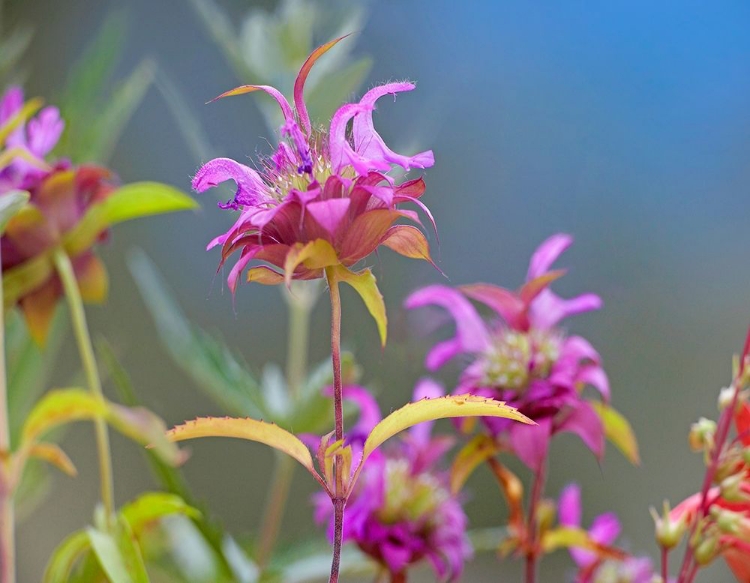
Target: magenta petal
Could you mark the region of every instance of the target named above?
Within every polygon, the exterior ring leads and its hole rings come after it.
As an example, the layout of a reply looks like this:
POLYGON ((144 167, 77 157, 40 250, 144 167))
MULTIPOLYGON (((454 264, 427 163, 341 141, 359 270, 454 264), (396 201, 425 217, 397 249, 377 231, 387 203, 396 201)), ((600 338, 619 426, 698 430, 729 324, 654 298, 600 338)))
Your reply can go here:
POLYGON ((411 83, 402 82, 388 84, 373 88, 362 97, 359 104, 365 107, 365 111, 356 115, 353 124, 354 149, 361 157, 376 163, 381 161, 391 164, 395 164, 407 170, 412 167, 427 168, 434 165, 434 156, 432 151, 425 151, 412 156, 399 155, 388 148, 379 134, 375 131, 371 113, 377 100, 384 95, 413 90, 415 86, 411 83))
POLYGON ((369 390, 364 387, 356 385, 348 385, 343 388, 342 393, 343 398, 354 403, 358 406, 360 413, 357 424, 351 429, 352 433, 360 433, 366 437, 372 429, 381 419, 381 414, 377 402, 369 390))
MULTIPOLYGON (((597 517, 594 521, 589 531, 590 538, 597 543, 604 545, 611 545, 619 535, 620 531, 620 525, 619 521, 614 513, 607 513, 597 517)), ((580 548, 570 548, 570 553, 573 559, 579 567, 584 568, 593 564, 598 558, 594 552, 580 548)))
POLYGON ((542 329, 549 329, 565 318, 580 313, 600 309, 603 305, 600 297, 594 294, 585 294, 569 299, 561 298, 548 289, 540 293, 530 306, 529 318, 533 326, 542 329))
POLYGON ((319 225, 325 229, 329 234, 333 235, 344 217, 345 217, 349 208, 350 202, 350 198, 339 198, 337 199, 330 199, 322 201, 318 201, 307 204, 306 209, 319 225))
POLYGON ((565 358, 570 358, 578 362, 585 361, 590 361, 594 363, 600 363, 600 356, 588 340, 580 336, 571 336, 565 340, 563 348, 563 354, 565 358))
POLYGON ((339 173, 347 166, 352 166, 359 176, 366 176, 370 170, 376 170, 387 171, 391 169, 390 164, 382 160, 374 160, 366 158, 352 148, 347 138, 347 127, 349 120, 358 115, 366 113, 366 107, 359 104, 347 104, 338 109, 331 121, 329 139, 329 152, 333 171, 339 173))
POLYGON ((0 103, 0 123, 4 123, 21 109, 24 100, 23 91, 19 86, 12 86, 4 94, 0 103))
POLYGON ((576 381, 590 385, 598 390, 605 402, 609 402, 611 395, 609 381, 605 371, 599 366, 595 364, 592 364, 587 366, 582 367, 577 376, 576 381))
POLYGON ((533 471, 538 472, 547 455, 551 433, 551 421, 548 417, 537 421, 538 425, 527 425, 519 423, 513 423, 509 430, 510 441, 514 451, 520 460, 525 464, 533 471))
POLYGON ((438 344, 431 353, 430 358, 433 364, 446 360, 459 352, 482 352, 490 346, 489 334, 483 321, 470 303, 461 293, 448 287, 439 285, 431 285, 411 294, 406 300, 404 305, 407 309, 411 309, 428 305, 435 305, 445 308, 453 317, 456 324, 456 338, 451 342, 438 344))
POLYGON ((579 436, 587 447, 599 458, 603 455, 605 443, 604 438, 604 431, 600 417, 598 415, 591 405, 585 401, 581 400, 558 427, 559 431, 571 432, 579 436))
POLYGON ((29 121, 27 129, 29 148, 33 154, 39 157, 44 157, 52 150, 57 143, 64 129, 64 121, 61 119, 58 107, 51 106, 45 108, 39 113, 37 117, 29 121))
POLYGON ((438 343, 430 349, 425 359, 425 365, 428 370, 434 371, 441 367, 447 362, 459 354, 465 352, 461 339, 457 337, 438 343))
POLYGON ((562 253, 572 244, 573 240, 571 236, 566 234, 556 234, 544 241, 537 249, 534 253, 531 259, 527 276, 527 281, 534 279, 548 272, 551 266, 562 253))
POLYGON ((559 521, 562 526, 578 528, 581 523, 581 498, 580 487, 574 483, 565 487, 560 495, 558 505, 558 511, 559 521))
POLYGON ((203 165, 196 174, 192 182, 192 188, 197 192, 201 193, 227 180, 234 180, 237 185, 237 190, 233 201, 226 204, 233 209, 242 206, 253 206, 267 200, 267 187, 258 173, 252 169, 229 158, 216 158, 203 165))

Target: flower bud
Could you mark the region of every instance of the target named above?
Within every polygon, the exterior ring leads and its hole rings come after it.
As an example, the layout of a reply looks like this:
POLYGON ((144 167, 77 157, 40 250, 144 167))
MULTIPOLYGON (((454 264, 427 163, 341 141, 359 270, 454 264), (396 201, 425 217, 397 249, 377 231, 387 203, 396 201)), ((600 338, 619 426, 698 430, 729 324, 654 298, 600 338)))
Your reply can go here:
POLYGON ((714 437, 717 427, 715 421, 701 417, 697 422, 692 424, 689 436, 689 442, 690 446, 693 451, 700 451, 712 448, 714 443, 714 437))
POLYGON ((721 497, 730 502, 740 502, 747 501, 747 496, 743 491, 741 487, 744 479, 743 473, 737 473, 722 480, 719 485, 721 497))
POLYGON ((659 545, 665 549, 670 549, 679 544, 687 529, 686 515, 682 515, 676 519, 670 518, 670 509, 668 501, 664 500, 663 513, 661 518, 653 507, 650 510, 655 523, 655 537, 659 545))
POLYGON ((703 566, 709 564, 720 553, 719 541, 719 537, 718 533, 712 533, 698 541, 694 549, 694 556, 697 564, 703 566))
POLYGON ((721 533, 736 535, 739 531, 743 518, 741 514, 730 510, 720 508, 712 505, 710 513, 721 533))

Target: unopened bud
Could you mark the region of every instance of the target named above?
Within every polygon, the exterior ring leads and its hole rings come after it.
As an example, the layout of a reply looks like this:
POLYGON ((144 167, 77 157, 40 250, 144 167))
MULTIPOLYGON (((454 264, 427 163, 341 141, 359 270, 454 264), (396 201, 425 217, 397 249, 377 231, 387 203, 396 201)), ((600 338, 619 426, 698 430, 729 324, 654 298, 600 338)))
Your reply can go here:
POLYGON ((665 549, 670 549, 679 544, 687 529, 686 515, 682 515, 676 519, 670 518, 670 509, 668 501, 664 500, 663 515, 659 516, 653 506, 650 511, 655 523, 655 537, 659 545, 665 549))
POLYGON ((710 513, 721 533, 734 535, 738 533, 743 519, 742 515, 736 512, 729 510, 720 508, 712 505, 710 513))
POLYGON ((689 442, 690 446, 693 451, 700 451, 712 448, 714 443, 714 435, 716 431, 716 423, 712 420, 701 417, 697 422, 692 424, 689 436, 689 442))
POLYGON ((747 501, 747 496, 742 490, 742 484, 744 477, 742 473, 738 473, 723 479, 719 485, 721 497, 730 502, 738 502, 747 501))
POLYGON ((698 565, 705 566, 715 559, 719 552, 719 538, 718 533, 712 533, 698 542, 694 549, 694 556, 698 565))

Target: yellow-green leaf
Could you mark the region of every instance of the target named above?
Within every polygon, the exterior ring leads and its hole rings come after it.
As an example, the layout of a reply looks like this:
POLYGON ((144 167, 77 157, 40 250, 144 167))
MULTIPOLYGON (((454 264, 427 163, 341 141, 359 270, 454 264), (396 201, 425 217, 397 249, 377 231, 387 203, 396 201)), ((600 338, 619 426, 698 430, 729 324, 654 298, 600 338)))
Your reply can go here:
POLYGON ((53 272, 54 267, 50 253, 44 253, 3 272, 2 276, 3 294, 4 305, 6 309, 15 305, 21 297, 37 288, 50 278, 53 272))
POLYGON ((126 520, 135 536, 139 536, 150 525, 166 516, 174 514, 180 514, 195 518, 200 515, 199 511, 189 505, 180 497, 174 494, 157 492, 143 494, 133 501, 125 505, 120 511, 121 517, 126 520))
POLYGON ((621 451, 630 462, 636 465, 640 464, 638 444, 633 430, 627 419, 619 412, 604 403, 593 401, 591 404, 601 420, 604 428, 606 437, 621 451))
POLYGON ((22 430, 22 442, 30 446, 38 440, 43 434, 56 427, 63 424, 76 421, 106 416, 107 410, 106 402, 95 397, 85 390, 74 388, 70 389, 61 389, 49 391, 35 406, 28 416, 22 430))
POLYGON ((456 493, 460 491, 469 477, 480 464, 497 454, 500 449, 495 441, 490 436, 483 434, 478 434, 467 443, 457 454, 451 467, 450 476, 450 484, 452 492, 456 493))
POLYGON ((284 266, 284 276, 286 285, 290 287, 294 270, 301 264, 312 270, 325 268, 340 263, 335 250, 326 239, 316 239, 305 244, 298 243, 290 249, 286 256, 284 266))
POLYGON ((77 470, 68 456, 57 444, 51 443, 37 443, 30 448, 29 453, 29 457, 40 459, 45 461, 55 466, 68 475, 72 477, 77 475, 77 470))
POLYGON ((274 424, 247 418, 213 417, 206 417, 193 420, 177 426, 167 432, 167 437, 172 441, 176 442, 203 437, 226 437, 244 439, 262 443, 289 455, 298 461, 315 476, 317 476, 310 451, 304 443, 291 433, 274 424))
POLYGON ((613 547, 603 545, 592 539, 587 531, 581 528, 559 526, 547 531, 542 535, 541 544, 545 553, 549 553, 561 548, 582 548, 593 552, 601 557, 621 559, 625 556, 625 553, 613 547))
POLYGON ((406 405, 387 416, 372 429, 365 443, 363 451, 362 464, 373 451, 388 439, 401 431, 419 423, 429 421, 446 418, 473 417, 497 417, 506 418, 528 424, 535 423, 516 410, 503 402, 473 395, 465 394, 423 399, 406 405))
POLYGON ((29 192, 16 190, 14 191, 7 192, 0 197, 0 235, 4 232, 7 225, 11 218, 17 214, 24 206, 29 201, 29 192))
POLYGON ((382 345, 385 346, 387 335, 387 318, 385 305, 381 294, 377 286, 376 279, 369 268, 356 273, 339 264, 326 269, 330 285, 335 285, 339 282, 347 283, 359 294, 377 325, 382 345))
POLYGON ((154 182, 137 182, 120 187, 103 201, 91 206, 77 226, 64 237, 63 244, 69 255, 75 256, 90 247, 102 231, 117 223, 136 218, 176 211, 193 209, 199 206, 193 199, 179 190, 165 184, 154 182))
POLYGON ((113 532, 106 532, 90 527, 87 532, 91 547, 94 552, 101 567, 110 583, 149 583, 149 579, 139 546, 128 523, 120 516, 113 532))
POLYGON ((46 568, 43 579, 43 583, 69 583, 71 573, 76 564, 90 549, 90 543, 88 533, 84 531, 78 531, 69 536, 57 547, 50 559, 46 568))

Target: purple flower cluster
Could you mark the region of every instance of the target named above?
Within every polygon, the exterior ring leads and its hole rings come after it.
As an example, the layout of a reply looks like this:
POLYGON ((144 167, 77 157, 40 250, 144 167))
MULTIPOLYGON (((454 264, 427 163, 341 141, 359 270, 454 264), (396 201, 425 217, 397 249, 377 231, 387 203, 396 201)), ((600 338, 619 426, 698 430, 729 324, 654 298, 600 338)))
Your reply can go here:
MULTIPOLYGON (((454 441, 448 437, 431 437, 431 422, 415 426, 393 448, 376 452, 367 460, 353 492, 347 503, 342 540, 353 542, 392 575, 401 575, 410 566, 424 559, 429 560, 440 581, 454 581, 460 577, 464 563, 472 554, 466 534, 467 520, 459 499, 450 491, 445 473, 439 470, 438 462, 454 441)), ((380 419, 379 408, 370 393, 362 387, 344 387, 344 398, 357 403, 360 410, 360 419, 347 435, 347 441, 355 451, 360 450, 365 437, 380 419)), ((329 536, 332 537, 333 527, 330 499, 323 493, 314 496, 317 522, 329 522, 329 536)), ((422 380, 415 389, 414 400, 442 395, 442 389, 432 381, 422 380)))
POLYGON ((494 398, 506 402, 536 422, 537 426, 513 423, 500 419, 483 419, 487 428, 533 470, 537 470, 546 458, 550 439, 556 433, 566 431, 578 434, 591 451, 601 457, 604 447, 604 433, 601 421, 593 407, 581 396, 584 385, 594 386, 605 401, 609 400, 609 384, 598 354, 589 342, 580 336, 569 336, 558 325, 563 318, 602 307, 600 298, 593 294, 584 294, 571 299, 563 299, 549 289, 550 284, 565 273, 551 268, 559 255, 572 244, 572 237, 558 234, 545 241, 532 256, 525 284, 517 291, 483 283, 453 288, 441 285, 433 285, 417 291, 406 300, 406 307, 413 308, 434 305, 447 310, 455 322, 457 335, 432 347, 426 358, 427 369, 436 370, 457 355, 468 355, 472 359, 461 375, 455 393, 470 393, 494 398), (485 321, 468 299, 474 300, 492 309, 494 317, 485 321))

